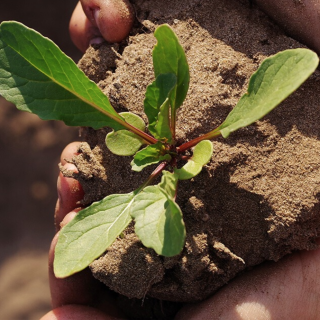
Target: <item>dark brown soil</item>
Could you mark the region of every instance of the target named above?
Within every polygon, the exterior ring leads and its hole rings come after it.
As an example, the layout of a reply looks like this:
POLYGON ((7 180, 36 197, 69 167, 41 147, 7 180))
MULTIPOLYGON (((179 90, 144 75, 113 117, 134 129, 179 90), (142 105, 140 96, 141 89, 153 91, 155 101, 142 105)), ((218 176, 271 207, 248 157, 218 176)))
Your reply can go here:
MULTIPOLYGON (((211 161, 195 179, 180 183, 177 201, 183 211, 187 234, 186 246, 180 256, 169 258, 159 257, 151 250, 143 247, 131 228, 108 249, 104 256, 91 264, 92 274, 113 290, 130 298, 154 297, 161 300, 185 302, 203 300, 241 272, 266 260, 277 260, 295 250, 315 249, 315 239, 319 233, 320 151, 319 72, 316 72, 301 88, 263 120, 232 135, 227 139, 220 138, 213 142, 214 155, 211 161)), ((186 52, 190 67, 191 81, 188 97, 178 114, 177 134, 180 142, 189 140, 209 131, 220 124, 246 90, 249 77, 266 57, 284 49, 302 47, 301 44, 286 36, 261 12, 237 1, 203 0, 166 0, 152 1, 134 0, 139 22, 128 42, 116 48, 104 45, 90 48, 79 64, 109 97, 114 107, 119 111, 129 110, 145 118, 142 107, 146 86, 154 80, 151 54, 155 41, 152 33, 157 25, 168 22, 177 34, 186 52)), ((89 129, 83 131, 83 138, 89 142, 82 145, 80 155, 74 160, 80 171, 78 178, 87 192, 83 204, 87 205, 109 194, 130 192, 145 180, 148 170, 141 175, 130 171, 130 158, 113 156, 104 145, 106 130, 94 131, 89 129)))

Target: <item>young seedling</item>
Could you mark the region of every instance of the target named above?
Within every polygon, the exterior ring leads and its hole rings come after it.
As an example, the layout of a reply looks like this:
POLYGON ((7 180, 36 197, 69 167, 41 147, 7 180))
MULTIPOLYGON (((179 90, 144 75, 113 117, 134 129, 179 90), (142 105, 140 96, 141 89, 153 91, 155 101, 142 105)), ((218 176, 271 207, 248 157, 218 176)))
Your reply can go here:
POLYGON ((189 69, 184 51, 173 31, 166 25, 159 26, 154 33, 157 43, 153 51, 153 59, 155 78, 154 82, 148 86, 145 97, 144 109, 148 119, 147 133, 144 121, 136 115, 128 112, 118 114, 95 83, 89 80, 73 61, 62 53, 56 45, 36 32, 16 22, 3 22, 0 27, 0 94, 9 101, 15 103, 18 109, 34 113, 44 120, 61 120, 72 126, 89 126, 97 129, 107 126, 114 130, 106 136, 106 144, 111 151, 118 155, 133 155, 132 169, 138 172, 147 166, 157 164, 152 174, 140 187, 128 194, 112 194, 79 212, 75 218, 61 230, 55 253, 54 270, 57 277, 66 277, 85 268, 108 248, 129 224, 133 219, 135 223, 135 232, 146 247, 153 248, 159 255, 172 256, 179 254, 183 250, 186 233, 181 210, 175 200, 177 192, 178 181, 190 179, 196 176, 211 159, 213 151, 211 140, 220 135, 227 139, 229 134, 262 118, 294 91, 313 73, 318 64, 318 56, 313 52, 306 49, 286 50, 266 59, 252 76, 247 91, 242 97, 223 123, 217 128, 193 140, 177 145, 176 140, 176 116, 186 97, 189 85, 189 69), (154 179, 162 175, 160 183, 154 185, 154 179), (176 165, 184 160, 185 164, 180 168, 176 165))

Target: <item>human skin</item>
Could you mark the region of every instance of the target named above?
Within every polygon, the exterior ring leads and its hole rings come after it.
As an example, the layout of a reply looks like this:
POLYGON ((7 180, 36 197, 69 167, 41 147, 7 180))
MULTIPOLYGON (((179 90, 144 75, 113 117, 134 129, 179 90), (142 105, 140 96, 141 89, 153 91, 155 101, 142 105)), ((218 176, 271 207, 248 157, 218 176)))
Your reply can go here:
POLYGON ((72 15, 69 26, 70 34, 72 40, 79 49, 83 52, 86 50, 90 43, 99 43, 105 40, 112 43, 115 42, 119 42, 126 38, 130 31, 134 21, 134 11, 132 6, 129 1, 125 0, 83 0, 78 3, 72 15))
POLYGON ((256 4, 279 24, 289 35, 305 44, 320 54, 320 0, 253 0, 256 4))
MULTIPOLYGON (((213 319, 232 320, 252 320, 289 319, 320 320, 320 249, 312 251, 304 251, 295 253, 275 263, 265 263, 236 278, 210 298, 203 302, 184 306, 177 315, 176 319, 201 320, 213 319)), ((49 255, 49 264, 50 282, 53 310, 40 320, 93 319, 124 319, 115 306, 113 294, 107 292, 103 297, 104 303, 92 303, 101 293, 101 286, 90 274, 87 270, 66 279, 55 279, 52 269, 54 247, 57 239, 57 235, 53 241, 49 255)), ((320 26, 319 13, 320 1, 310 0, 255 0, 258 4, 294 36, 298 36, 300 40, 307 44, 320 53, 320 39, 316 36, 320 34, 320 26)), ((77 203, 83 196, 82 190, 78 182, 60 175, 58 181, 58 191, 59 197, 55 217, 57 226, 66 224, 76 213, 77 203)), ((70 31, 73 40, 80 45, 83 52, 93 38, 95 42, 101 42, 105 37, 98 27, 103 21, 96 23, 86 17, 79 4, 71 18, 70 31)), ((61 163, 71 170, 77 169, 70 164, 63 159, 71 159, 77 148, 76 142, 65 149, 61 157, 61 163)), ((109 11, 112 5, 111 1, 85 0, 83 6, 98 6, 101 11, 109 11)), ((122 38, 126 37, 129 32, 128 28, 133 18, 133 12, 129 11, 129 19, 122 30, 122 38)), ((106 23, 110 23, 110 18, 106 14, 106 23)), ((113 11, 117 18, 117 10, 113 11)))

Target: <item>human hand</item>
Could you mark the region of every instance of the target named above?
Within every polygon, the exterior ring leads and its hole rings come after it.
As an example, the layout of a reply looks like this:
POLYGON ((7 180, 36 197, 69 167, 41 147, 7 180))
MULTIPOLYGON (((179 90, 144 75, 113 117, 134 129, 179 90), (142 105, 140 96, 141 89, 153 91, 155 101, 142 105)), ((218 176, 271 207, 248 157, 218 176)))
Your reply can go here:
POLYGON ((314 50, 320 55, 320 0, 253 0, 253 4, 254 2, 273 19, 288 33, 288 35, 300 41, 314 50))
MULTIPOLYGON (((320 319, 320 280, 318 276, 320 272, 320 249, 312 251, 301 251, 286 257, 277 263, 267 262, 255 268, 236 278, 210 298, 200 303, 192 304, 182 307, 175 320, 198 320, 221 319, 225 320, 276 319, 309 319, 316 320, 320 319)), ((49 275, 53 309, 40 320, 51 320, 74 319, 81 320, 94 318, 98 320, 125 319, 116 308, 114 295, 106 290, 105 286, 93 278, 88 269, 65 279, 56 279, 53 273, 53 265, 54 249, 57 239, 58 233, 53 240, 49 255, 49 275)), ((60 173, 58 180, 58 188, 59 198, 56 209, 55 216, 57 231, 75 216, 77 209, 77 202, 83 198, 83 192, 77 180, 63 177, 60 173)), ((73 164, 66 163, 65 159, 71 159, 77 151, 78 143, 71 143, 63 152, 61 156, 61 164, 70 170, 76 170, 73 164)))
POLYGON ((236 278, 210 298, 200 303, 190 305, 182 308, 175 320, 211 320, 215 319, 224 320, 266 320, 289 319, 320 320, 320 249, 312 251, 301 251, 288 256, 277 262, 266 262, 259 266, 236 278))
POLYGON ((133 8, 128 0, 82 0, 77 4, 70 21, 69 29, 72 40, 79 49, 83 52, 88 48, 89 44, 94 43, 101 43, 104 39, 111 43, 115 42, 119 42, 126 38, 130 31, 134 20, 134 12, 133 8))
MULTIPOLYGON (((276 263, 269 262, 257 267, 238 277, 206 301, 183 307, 177 316, 177 320, 186 319, 190 320, 223 319, 310 319, 315 320, 320 319, 320 282, 317 276, 320 270, 320 249, 313 251, 296 253, 283 259, 276 263)), ((53 307, 56 308, 41 319, 43 320, 62 319, 67 316, 80 320, 93 318, 95 316, 99 319, 111 319, 120 315, 112 305, 113 298, 110 294, 110 306, 98 306, 92 303, 94 295, 98 296, 100 286, 87 271, 83 272, 66 279, 57 279, 53 277, 52 268, 53 251, 55 240, 50 253, 50 279, 53 307)), ((319 1, 305 1, 303 7, 297 7, 301 1, 294 1, 295 5, 291 5, 293 0, 256 0, 257 4, 287 28, 291 33, 300 32, 300 39, 320 52, 319 22, 318 15, 319 1), (313 27, 307 27, 313 21, 313 27), (281 7, 276 7, 277 3, 281 7)), ((69 199, 57 208, 56 220, 66 223, 75 215, 75 204, 82 196, 78 183, 60 176, 60 191, 65 187, 65 191, 61 191, 61 199, 69 199)), ((103 37, 107 38, 98 27, 101 23, 92 23, 86 18, 79 3, 72 18, 77 18, 76 10, 80 10, 83 23, 76 23, 69 27, 75 41, 81 41, 79 46, 84 51, 93 37, 103 37)), ((110 6, 110 2, 104 0, 101 7, 101 12, 110 6)), ((112 24, 112 18, 103 16, 104 19, 112 24)), ((129 31, 128 24, 124 24, 127 28, 123 34, 127 35, 129 31)), ((93 0, 82 1, 91 4, 93 0)), ((70 158, 65 155, 63 158, 70 158)))
MULTIPOLYGON (((54 250, 58 237, 58 232, 61 227, 69 222, 77 213, 82 208, 78 208, 78 202, 83 198, 83 192, 79 182, 73 179, 64 177, 60 172, 58 179, 57 187, 59 196, 55 212, 55 222, 57 233, 52 242, 49 253, 49 278, 52 304, 53 310, 41 318, 41 320, 63 320, 72 319, 83 320, 94 319, 99 320, 124 319, 116 308, 114 294, 107 290, 106 286, 101 283, 92 276, 91 272, 87 269, 74 275, 64 279, 58 279, 54 276, 53 269, 54 250)), ((66 169, 76 172, 76 168, 73 164, 67 163, 65 159, 71 159, 77 153, 79 142, 75 142, 68 145, 61 154, 61 163, 66 169)))

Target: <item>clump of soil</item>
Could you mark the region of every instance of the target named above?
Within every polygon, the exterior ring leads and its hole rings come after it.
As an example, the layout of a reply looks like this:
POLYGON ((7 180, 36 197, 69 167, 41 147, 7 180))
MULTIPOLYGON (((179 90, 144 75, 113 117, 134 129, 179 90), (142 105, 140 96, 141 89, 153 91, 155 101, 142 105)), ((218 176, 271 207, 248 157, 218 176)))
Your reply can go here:
MULTIPOLYGON (((199 175, 190 181, 182 181, 179 185, 177 201, 183 211, 187 234, 186 246, 180 256, 165 258, 157 255, 150 249, 144 248, 134 233, 132 225, 107 251, 104 256, 92 263, 90 267, 95 276, 113 290, 130 298, 152 297, 162 300, 187 302, 205 299, 239 273, 266 260, 277 260, 295 250, 315 248, 315 238, 319 235, 320 151, 319 72, 316 72, 299 90, 261 121, 237 132, 227 139, 219 138, 213 142, 214 154, 212 159, 199 175)), ((169 23, 177 34, 186 52, 190 67, 191 81, 188 96, 178 113, 177 134, 179 143, 194 138, 215 128, 222 122, 246 90, 249 78, 265 58, 284 49, 302 47, 300 43, 284 35, 280 29, 260 11, 236 1, 204 0, 162 0, 154 1, 134 0, 138 22, 128 42, 117 47, 105 45, 91 47, 78 65, 96 81, 118 111, 131 111, 146 119, 143 110, 143 101, 146 88, 154 79, 151 54, 155 41, 152 33, 158 24, 169 23), (104 52, 112 52, 114 59, 109 65, 104 52)), ((79 155, 73 160, 79 169, 77 176, 86 192, 83 204, 87 205, 111 193, 125 193, 134 190, 145 180, 152 167, 141 174, 130 171, 130 157, 119 157, 110 153, 105 146, 104 141, 107 130, 82 129, 86 143, 82 144, 79 155)))

